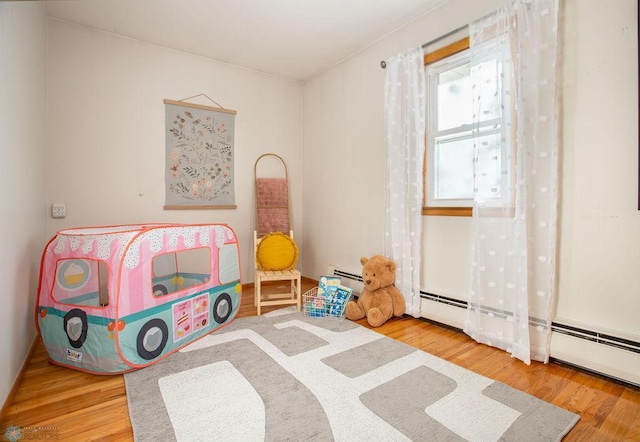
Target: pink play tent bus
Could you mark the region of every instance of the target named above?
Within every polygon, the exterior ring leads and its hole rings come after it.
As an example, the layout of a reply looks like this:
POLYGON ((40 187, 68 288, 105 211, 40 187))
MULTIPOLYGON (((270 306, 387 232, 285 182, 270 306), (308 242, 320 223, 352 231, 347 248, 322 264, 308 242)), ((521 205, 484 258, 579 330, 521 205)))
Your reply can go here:
POLYGON ((189 343, 230 322, 239 310, 241 294, 239 248, 236 235, 229 226, 222 224, 187 225, 181 224, 147 224, 61 230, 49 241, 42 255, 36 312, 36 324, 52 363, 93 373, 108 374, 125 372, 152 364, 189 343))

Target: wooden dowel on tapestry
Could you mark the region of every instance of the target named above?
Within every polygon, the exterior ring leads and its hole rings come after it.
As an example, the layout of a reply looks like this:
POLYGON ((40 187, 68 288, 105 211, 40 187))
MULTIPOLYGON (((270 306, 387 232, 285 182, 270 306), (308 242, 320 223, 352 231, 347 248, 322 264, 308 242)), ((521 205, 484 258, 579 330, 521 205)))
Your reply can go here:
POLYGON ((231 114, 236 115, 237 111, 229 109, 218 107, 207 106, 198 104, 184 102, 165 99, 164 102, 165 104, 181 106, 194 108, 213 111, 231 114))

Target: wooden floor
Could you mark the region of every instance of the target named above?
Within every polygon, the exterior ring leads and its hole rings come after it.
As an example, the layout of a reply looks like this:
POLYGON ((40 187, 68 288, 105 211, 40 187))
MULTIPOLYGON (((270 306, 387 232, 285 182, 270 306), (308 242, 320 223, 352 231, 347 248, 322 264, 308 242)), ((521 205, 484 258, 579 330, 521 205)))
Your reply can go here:
MULTIPOLYGON (((572 368, 555 364, 534 363, 528 366, 510 357, 503 352, 474 342, 463 333, 437 325, 425 320, 406 317, 391 320, 375 330, 480 374, 499 381, 580 415, 581 419, 564 440, 569 441, 640 441, 640 390, 630 387, 572 368)), ((36 430, 54 435, 58 440, 81 441, 128 441, 132 439, 124 382, 121 375, 104 376, 92 375, 52 365, 47 362, 47 354, 39 340, 12 402, 8 404, 0 421, 0 440, 9 426, 20 427, 25 441, 36 430)), ((239 317, 254 316, 253 287, 244 288, 239 317)), ((306 279, 303 283, 303 291, 311 288, 314 282, 306 279)), ((358 321, 366 326, 366 321, 358 321)))

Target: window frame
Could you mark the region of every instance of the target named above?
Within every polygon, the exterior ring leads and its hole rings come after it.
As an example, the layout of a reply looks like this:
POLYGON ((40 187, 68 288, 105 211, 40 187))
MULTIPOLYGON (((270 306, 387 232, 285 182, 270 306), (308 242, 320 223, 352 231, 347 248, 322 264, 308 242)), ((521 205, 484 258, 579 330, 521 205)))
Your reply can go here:
MULTIPOLYGON (((472 207, 452 206, 453 207, 435 206, 427 206, 428 184, 427 169, 428 171, 427 156, 426 149, 423 158, 423 189, 422 216, 459 216, 468 217, 472 216, 472 207)), ((431 64, 452 56, 469 49, 470 45, 470 40, 468 36, 448 45, 424 55, 424 68, 431 64)), ((428 146, 428 134, 425 130, 425 147, 428 146)))

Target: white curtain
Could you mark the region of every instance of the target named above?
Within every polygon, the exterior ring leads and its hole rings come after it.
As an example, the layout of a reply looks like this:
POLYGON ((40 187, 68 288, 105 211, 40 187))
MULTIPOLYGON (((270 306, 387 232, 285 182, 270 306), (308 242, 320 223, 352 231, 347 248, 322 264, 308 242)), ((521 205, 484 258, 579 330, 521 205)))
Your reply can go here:
POLYGON ((553 302, 556 286, 556 255, 558 156, 558 126, 556 99, 556 61, 558 0, 520 0, 470 25, 470 49, 474 115, 474 181, 472 279, 465 332, 479 342, 504 349, 529 365, 531 359, 548 362, 553 302), (489 129, 482 123, 492 119, 489 129))
POLYGON ((385 106, 386 117, 387 171, 385 237, 385 255, 397 264, 396 286, 406 299, 406 312, 416 317, 420 316, 420 291, 422 210, 422 169, 425 146, 424 134, 425 130, 426 86, 422 48, 418 47, 392 57, 386 61, 385 106))

